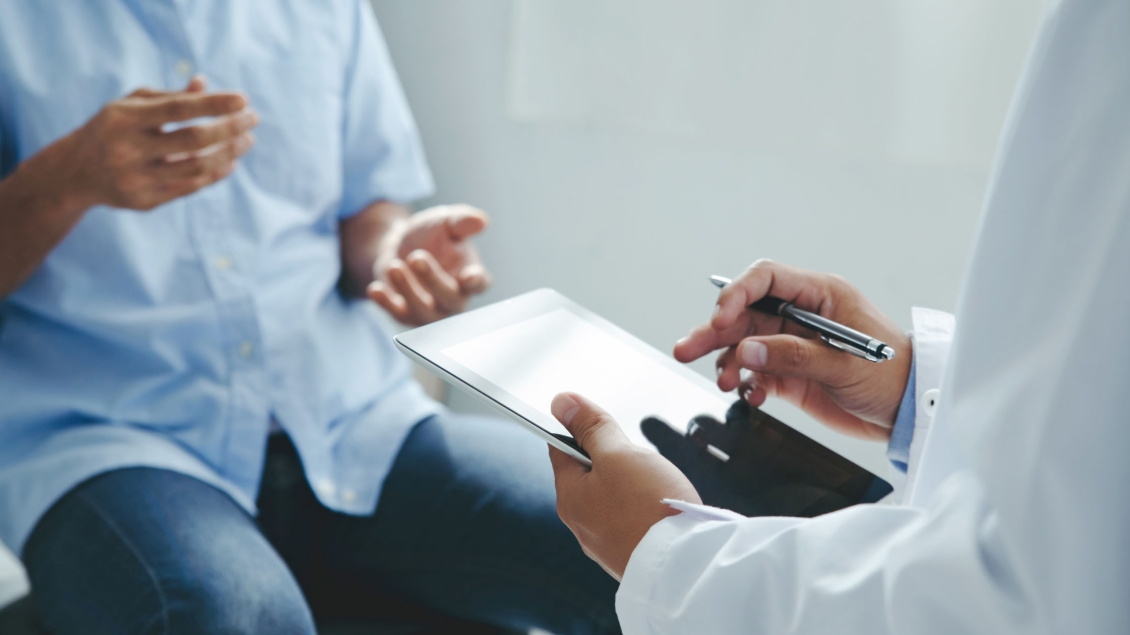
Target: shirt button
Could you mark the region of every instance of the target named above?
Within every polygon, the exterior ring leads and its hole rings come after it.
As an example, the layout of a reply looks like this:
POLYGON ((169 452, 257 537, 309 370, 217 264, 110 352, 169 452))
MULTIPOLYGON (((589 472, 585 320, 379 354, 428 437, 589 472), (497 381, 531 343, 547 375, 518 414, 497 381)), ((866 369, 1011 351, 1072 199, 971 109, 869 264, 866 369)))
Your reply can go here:
POLYGON ((226 256, 220 256, 216 258, 214 263, 216 268, 222 271, 225 271, 231 268, 233 264, 232 259, 226 256))
POLYGON ((194 66, 189 60, 180 60, 175 64, 175 69, 178 74, 184 77, 190 76, 194 70, 194 66))
POLYGON ((336 490, 334 483, 328 479, 322 479, 317 482, 316 487, 318 493, 325 497, 333 497, 336 490))
POLYGON ((246 341, 240 344, 239 353, 242 358, 247 359, 251 357, 254 351, 254 347, 253 343, 249 341, 246 341))
POLYGON ((940 399, 940 391, 937 389, 931 389, 923 392, 923 402, 922 406, 924 414, 929 417, 933 417, 936 411, 939 399, 940 399))
POLYGON ((342 491, 341 500, 346 503, 351 503, 355 501, 357 496, 355 491, 351 489, 346 489, 342 491))

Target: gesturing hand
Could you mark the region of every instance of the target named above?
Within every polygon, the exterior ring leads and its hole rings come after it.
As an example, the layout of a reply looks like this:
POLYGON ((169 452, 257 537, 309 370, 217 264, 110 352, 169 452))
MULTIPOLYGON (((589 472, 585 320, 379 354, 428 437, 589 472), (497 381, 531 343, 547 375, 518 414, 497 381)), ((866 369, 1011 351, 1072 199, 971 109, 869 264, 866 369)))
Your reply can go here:
POLYGON ((82 200, 91 206, 101 204, 137 210, 148 210, 176 198, 192 193, 225 177, 234 169, 236 160, 252 146, 253 138, 249 131, 258 123, 257 115, 249 109, 246 96, 231 92, 207 93, 204 78, 196 77, 182 91, 172 92, 140 89, 121 99, 109 103, 87 123, 66 138, 74 178, 68 181, 82 200), (165 132, 166 124, 213 116, 214 120, 165 132))
POLYGON ((654 524, 677 512, 661 502, 665 497, 693 503, 701 502, 693 486, 675 466, 657 453, 634 445, 607 412, 581 396, 563 392, 555 397, 551 406, 552 413, 568 430, 593 461, 591 470, 554 447, 548 448, 555 476, 558 514, 578 539, 585 553, 619 581, 622 577, 632 552, 654 524))
POLYGON ((374 267, 374 281, 368 286, 368 295, 400 322, 411 325, 427 324, 463 310, 471 296, 483 292, 490 285, 490 275, 480 261, 476 250, 468 239, 484 230, 488 223, 488 216, 482 210, 466 205, 450 205, 429 208, 400 221, 384 235, 374 267))
POLYGON ((677 343, 674 353, 677 360, 688 363, 715 350, 724 349, 717 362, 719 387, 726 392, 740 387, 742 396, 754 406, 760 406, 769 394, 783 397, 834 429, 861 438, 888 439, 908 377, 912 358, 910 339, 848 282, 836 276, 813 272, 761 259, 722 290, 713 317, 677 343), (800 307, 883 340, 897 350, 895 359, 879 364, 869 362, 826 345, 812 332, 775 317, 747 309, 748 305, 768 295, 793 302, 800 307), (741 373, 743 367, 754 373, 744 382, 741 373))

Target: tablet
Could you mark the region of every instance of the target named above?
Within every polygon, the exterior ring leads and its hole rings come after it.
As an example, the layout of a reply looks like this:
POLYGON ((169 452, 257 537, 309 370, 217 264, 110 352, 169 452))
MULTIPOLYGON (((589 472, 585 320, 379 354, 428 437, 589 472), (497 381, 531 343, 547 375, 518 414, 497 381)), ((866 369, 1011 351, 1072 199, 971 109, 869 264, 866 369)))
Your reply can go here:
POLYGON ((638 425, 646 417, 655 416, 682 430, 691 419, 704 413, 723 421, 731 400, 706 378, 552 289, 540 289, 400 334, 393 339, 402 352, 455 386, 465 390, 501 413, 512 418, 545 441, 589 466, 592 462, 549 411, 554 395, 566 391, 580 393, 609 412, 633 442, 653 449, 638 425))

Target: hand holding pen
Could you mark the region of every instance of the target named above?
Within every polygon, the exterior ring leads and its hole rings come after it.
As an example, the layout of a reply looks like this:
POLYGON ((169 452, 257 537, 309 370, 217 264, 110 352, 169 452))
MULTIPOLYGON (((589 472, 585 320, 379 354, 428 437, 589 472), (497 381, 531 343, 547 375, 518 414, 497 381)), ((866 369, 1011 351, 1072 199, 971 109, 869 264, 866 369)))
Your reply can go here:
POLYGON ((834 429, 861 438, 888 439, 909 374, 912 357, 911 339, 853 286, 838 276, 813 272, 770 261, 758 261, 721 290, 711 321, 698 327, 676 345, 675 358, 686 363, 716 350, 722 351, 717 360, 718 384, 723 391, 738 389, 743 398, 758 407, 770 396, 777 396, 796 405, 834 429), (843 348, 870 347, 872 357, 887 360, 880 364, 839 350, 820 338, 836 339, 843 348), (755 310, 749 307, 771 296, 807 314, 787 312, 789 320, 780 314, 781 303, 760 302, 769 311, 755 310), (804 315, 816 316, 820 331, 797 324, 804 315), (850 344, 845 341, 851 333, 866 340, 850 344), (838 339, 828 324, 841 328, 838 339))

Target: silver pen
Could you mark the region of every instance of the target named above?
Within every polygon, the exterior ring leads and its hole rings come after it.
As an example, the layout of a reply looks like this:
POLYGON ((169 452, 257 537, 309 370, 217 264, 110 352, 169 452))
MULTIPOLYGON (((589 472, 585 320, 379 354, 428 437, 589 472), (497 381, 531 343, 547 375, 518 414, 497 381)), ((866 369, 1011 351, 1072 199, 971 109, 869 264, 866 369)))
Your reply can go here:
MULTIPOLYGON (((767 296, 751 304, 749 308, 765 313, 778 316, 793 323, 817 332, 823 340, 832 346, 872 362, 878 363, 895 358, 895 350, 884 342, 811 312, 800 309, 790 302, 767 296)), ((732 280, 712 274, 710 281, 720 288, 730 284, 732 280)))

